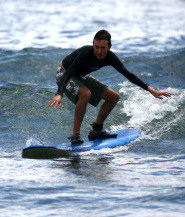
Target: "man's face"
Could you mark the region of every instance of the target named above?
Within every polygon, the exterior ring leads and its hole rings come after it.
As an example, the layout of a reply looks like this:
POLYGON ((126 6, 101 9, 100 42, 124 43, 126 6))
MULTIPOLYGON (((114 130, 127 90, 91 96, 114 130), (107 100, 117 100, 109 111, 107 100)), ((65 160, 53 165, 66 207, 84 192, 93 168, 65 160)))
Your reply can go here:
POLYGON ((97 59, 102 59, 106 56, 108 51, 110 50, 111 46, 108 45, 108 41, 106 40, 99 40, 95 39, 93 44, 94 52, 95 55, 97 59))

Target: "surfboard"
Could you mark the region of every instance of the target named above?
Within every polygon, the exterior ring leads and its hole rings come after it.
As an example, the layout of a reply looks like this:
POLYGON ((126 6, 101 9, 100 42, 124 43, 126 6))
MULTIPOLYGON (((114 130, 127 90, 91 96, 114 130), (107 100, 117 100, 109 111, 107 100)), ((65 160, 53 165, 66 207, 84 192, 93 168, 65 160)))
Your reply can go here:
POLYGON ((104 139, 100 139, 93 141, 85 140, 84 143, 80 144, 73 145, 70 143, 63 143, 59 145, 55 146, 34 145, 27 147, 22 150, 22 157, 24 158, 37 159, 50 159, 70 156, 76 153, 88 151, 93 150, 100 150, 106 148, 113 148, 119 146, 123 146, 138 138, 141 132, 137 129, 123 129, 116 131, 115 131, 111 133, 116 133, 118 134, 117 138, 104 139))

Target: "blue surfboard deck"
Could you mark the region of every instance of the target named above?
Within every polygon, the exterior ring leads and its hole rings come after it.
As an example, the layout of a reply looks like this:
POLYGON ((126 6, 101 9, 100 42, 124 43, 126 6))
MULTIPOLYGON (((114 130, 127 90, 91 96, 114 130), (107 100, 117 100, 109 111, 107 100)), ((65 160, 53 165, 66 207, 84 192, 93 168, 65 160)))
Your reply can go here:
POLYGON ((71 143, 65 143, 55 146, 53 146, 35 145, 24 148, 22 152, 22 157, 24 158, 39 159, 50 159, 54 158, 65 157, 73 155, 75 153, 88 151, 93 150, 100 150, 104 148, 113 148, 119 146, 123 146, 138 138, 141 132, 137 129, 122 129, 120 130, 112 132, 118 134, 117 138, 105 139, 100 139, 93 141, 85 140, 84 143, 75 145, 71 145, 71 143))

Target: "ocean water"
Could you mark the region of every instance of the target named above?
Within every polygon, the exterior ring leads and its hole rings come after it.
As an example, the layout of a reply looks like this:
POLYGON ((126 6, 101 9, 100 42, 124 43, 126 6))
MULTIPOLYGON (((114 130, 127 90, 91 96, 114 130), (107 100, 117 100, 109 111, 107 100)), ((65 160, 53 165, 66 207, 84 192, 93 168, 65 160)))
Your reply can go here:
MULTIPOLYGON (((29 216, 34 217, 69 216, 116 217, 120 216, 139 217, 183 217, 185 212, 185 107, 185 1, 181 0, 103 0, 99 1, 65 0, 32 0, 7 0, 0 2, 1 11, 0 16, 0 160, 0 216, 4 217, 29 216), (73 128, 73 120, 74 106, 65 96, 61 110, 46 107, 47 102, 56 94, 55 74, 60 61, 68 54, 75 49, 86 44, 91 44, 94 34, 101 29, 107 29, 112 35, 112 49, 120 58, 126 67, 155 89, 172 92, 171 98, 161 100, 154 98, 151 94, 132 84, 125 78, 110 67, 105 67, 92 75, 120 93, 120 101, 105 123, 105 130, 114 130, 131 127, 140 129, 142 133, 138 139, 123 147, 86 152, 74 157, 49 160, 41 160, 23 159, 21 155, 22 149, 30 145, 42 144, 47 145, 57 145, 66 141, 73 128)), ((99 106, 95 108, 89 105, 82 127, 82 137, 87 137, 90 127, 97 115, 99 106)))

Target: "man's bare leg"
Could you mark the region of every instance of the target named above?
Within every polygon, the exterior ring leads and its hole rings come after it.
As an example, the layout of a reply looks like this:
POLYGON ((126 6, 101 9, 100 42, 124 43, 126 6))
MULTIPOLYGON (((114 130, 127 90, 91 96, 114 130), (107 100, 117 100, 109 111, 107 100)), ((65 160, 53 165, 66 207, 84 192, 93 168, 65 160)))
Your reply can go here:
MULTIPOLYGON (((97 118, 95 122, 96 124, 101 125, 103 124, 105 120, 111 112, 119 100, 119 98, 120 98, 118 93, 113 90, 109 88, 106 91, 101 94, 101 98, 105 100, 105 101, 102 105, 99 111, 97 118)), ((92 130, 92 132, 96 133, 96 131, 92 130)))
POLYGON ((80 87, 78 93, 79 100, 78 101, 75 107, 74 125, 73 134, 71 135, 74 135, 81 132, 80 131, 80 130, 83 119, 86 112, 87 107, 87 103, 89 102, 91 95, 91 93, 89 89, 85 87, 80 87))

